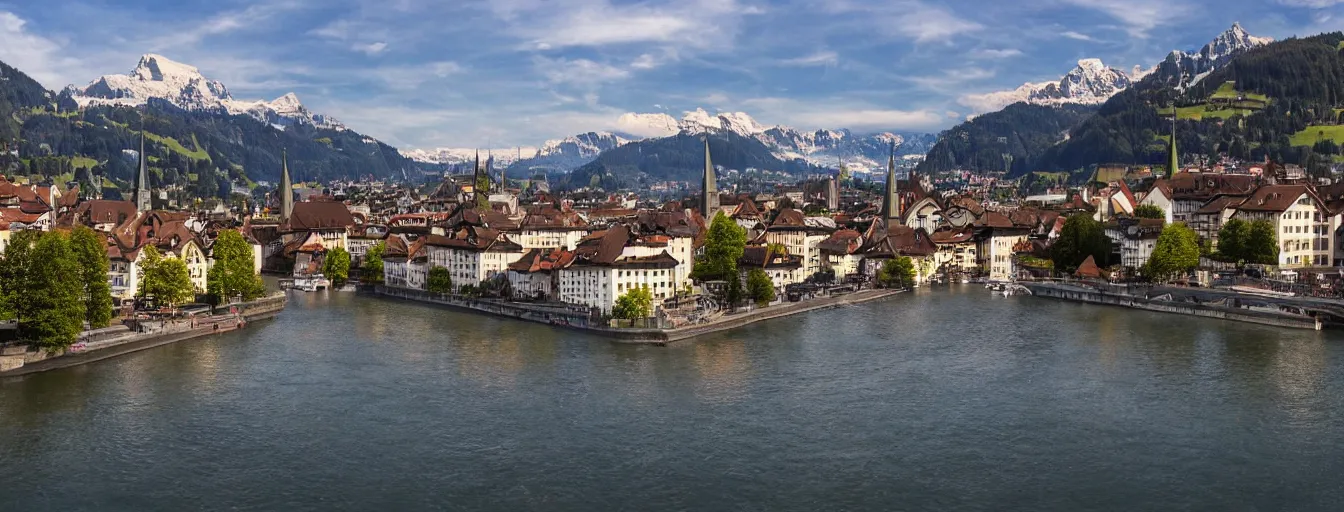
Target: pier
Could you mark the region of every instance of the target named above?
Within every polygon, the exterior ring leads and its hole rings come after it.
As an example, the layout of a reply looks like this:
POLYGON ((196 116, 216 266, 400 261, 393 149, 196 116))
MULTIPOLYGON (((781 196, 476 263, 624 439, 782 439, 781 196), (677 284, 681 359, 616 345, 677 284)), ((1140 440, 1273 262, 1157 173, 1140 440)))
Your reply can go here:
POLYGON ((1320 330, 1325 325, 1344 325, 1344 308, 1337 304, 1281 297, 1250 295, 1226 290, 1167 287, 1148 288, 1142 295, 1131 293, 1125 288, 1082 282, 1022 282, 1021 284, 1035 296, 1094 304, 1126 307, 1150 311, 1219 319, 1298 329, 1320 330))

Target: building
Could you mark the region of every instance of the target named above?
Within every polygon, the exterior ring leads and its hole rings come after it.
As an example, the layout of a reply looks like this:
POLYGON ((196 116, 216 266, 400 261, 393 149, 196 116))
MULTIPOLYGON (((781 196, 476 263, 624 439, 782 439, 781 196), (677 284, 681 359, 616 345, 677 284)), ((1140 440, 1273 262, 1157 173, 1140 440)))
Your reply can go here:
POLYGON ((1148 261, 1165 224, 1162 219, 1145 219, 1123 218, 1105 225, 1105 233, 1111 240, 1116 251, 1120 256, 1120 264, 1128 269, 1135 270, 1142 268, 1148 261))
POLYGON ((609 315, 618 297, 638 287, 648 287, 656 305, 677 293, 675 270, 679 262, 663 249, 632 244, 632 235, 628 227, 620 225, 588 235, 576 248, 574 263, 560 270, 557 282, 559 301, 585 305, 609 315))
POLYGON ((499 230, 475 226, 464 226, 451 236, 429 235, 420 238, 427 248, 428 262, 431 267, 443 267, 449 270, 454 287, 471 286, 478 286, 483 282, 505 275, 511 263, 518 261, 524 254, 523 247, 513 242, 499 230))
POLYGON ((1266 220, 1274 224, 1279 246, 1279 267, 1284 268, 1321 267, 1333 266, 1335 235, 1340 223, 1339 216, 1333 213, 1308 185, 1265 185, 1255 189, 1247 199, 1236 206, 1236 210, 1232 217, 1248 221, 1266 220))

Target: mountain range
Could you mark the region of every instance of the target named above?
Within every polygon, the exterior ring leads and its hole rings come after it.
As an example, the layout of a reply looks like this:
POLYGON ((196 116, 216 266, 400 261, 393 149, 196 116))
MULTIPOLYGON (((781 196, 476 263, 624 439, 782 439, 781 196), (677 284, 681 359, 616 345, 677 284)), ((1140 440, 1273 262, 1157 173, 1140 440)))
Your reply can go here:
MULTIPOLYGON (((1092 152, 1102 139, 1113 136, 1100 132, 1086 132, 1087 139, 1078 139, 1085 133, 1075 131, 1094 118, 1097 112, 1108 113, 1128 94, 1139 94, 1139 90, 1186 90, 1247 52, 1268 45, 1272 40, 1251 35, 1239 24, 1234 24, 1196 52, 1172 51, 1162 62, 1146 70, 1137 66, 1130 74, 1104 66, 1099 59, 1085 59, 1059 81, 1025 85, 1015 90, 963 98, 963 103, 979 105, 989 110, 1005 102, 1011 102, 1008 107, 975 117, 945 132, 919 168, 923 173, 959 169, 977 171, 1010 171, 1018 174, 1031 170, 1051 170, 1108 161, 1104 155, 1092 152), (1063 146, 1071 147, 1066 158, 1062 156, 1063 146)), ((1148 115, 1156 119, 1155 111, 1148 115)))
POLYGON ((302 124, 322 129, 345 130, 345 126, 334 119, 309 111, 292 91, 272 101, 234 99, 224 83, 204 77, 196 67, 180 63, 156 54, 145 54, 129 74, 105 75, 94 80, 84 87, 68 86, 61 94, 70 96, 80 107, 95 105, 141 106, 152 98, 163 100, 186 111, 211 112, 229 115, 246 115, 281 129, 294 124, 302 124))

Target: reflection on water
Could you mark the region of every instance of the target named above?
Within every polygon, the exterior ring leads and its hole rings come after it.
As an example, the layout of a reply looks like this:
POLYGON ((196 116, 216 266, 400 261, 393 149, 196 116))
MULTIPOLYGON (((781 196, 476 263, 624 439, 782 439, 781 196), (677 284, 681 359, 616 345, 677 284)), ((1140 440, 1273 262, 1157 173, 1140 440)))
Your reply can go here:
POLYGON ((959 286, 753 325, 670 347, 623 346, 577 332, 341 292, 293 293, 282 317, 238 332, 166 346, 90 365, 0 383, 0 474, 6 475, 0 510, 71 509, 188 510, 210 502, 227 509, 284 510, 339 508, 407 510, 432 508, 582 510, 634 509, 887 510, 897 495, 904 508, 927 510, 1255 509, 1328 510, 1338 507, 1336 475, 1344 470, 1341 333, 1296 331, 1023 297, 993 297, 981 288, 959 286))

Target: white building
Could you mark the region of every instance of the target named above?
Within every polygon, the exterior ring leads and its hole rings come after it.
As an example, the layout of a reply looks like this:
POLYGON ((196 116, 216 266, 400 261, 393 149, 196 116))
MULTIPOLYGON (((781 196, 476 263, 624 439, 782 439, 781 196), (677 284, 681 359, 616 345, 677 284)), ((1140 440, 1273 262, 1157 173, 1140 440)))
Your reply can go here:
POLYGON ((1328 208, 1307 185, 1266 185, 1258 188, 1243 202, 1237 206, 1233 217, 1247 221, 1266 220, 1274 224, 1279 247, 1279 266, 1285 268, 1322 267, 1332 266, 1335 249, 1335 232, 1340 226, 1339 216, 1332 214, 1328 208))

